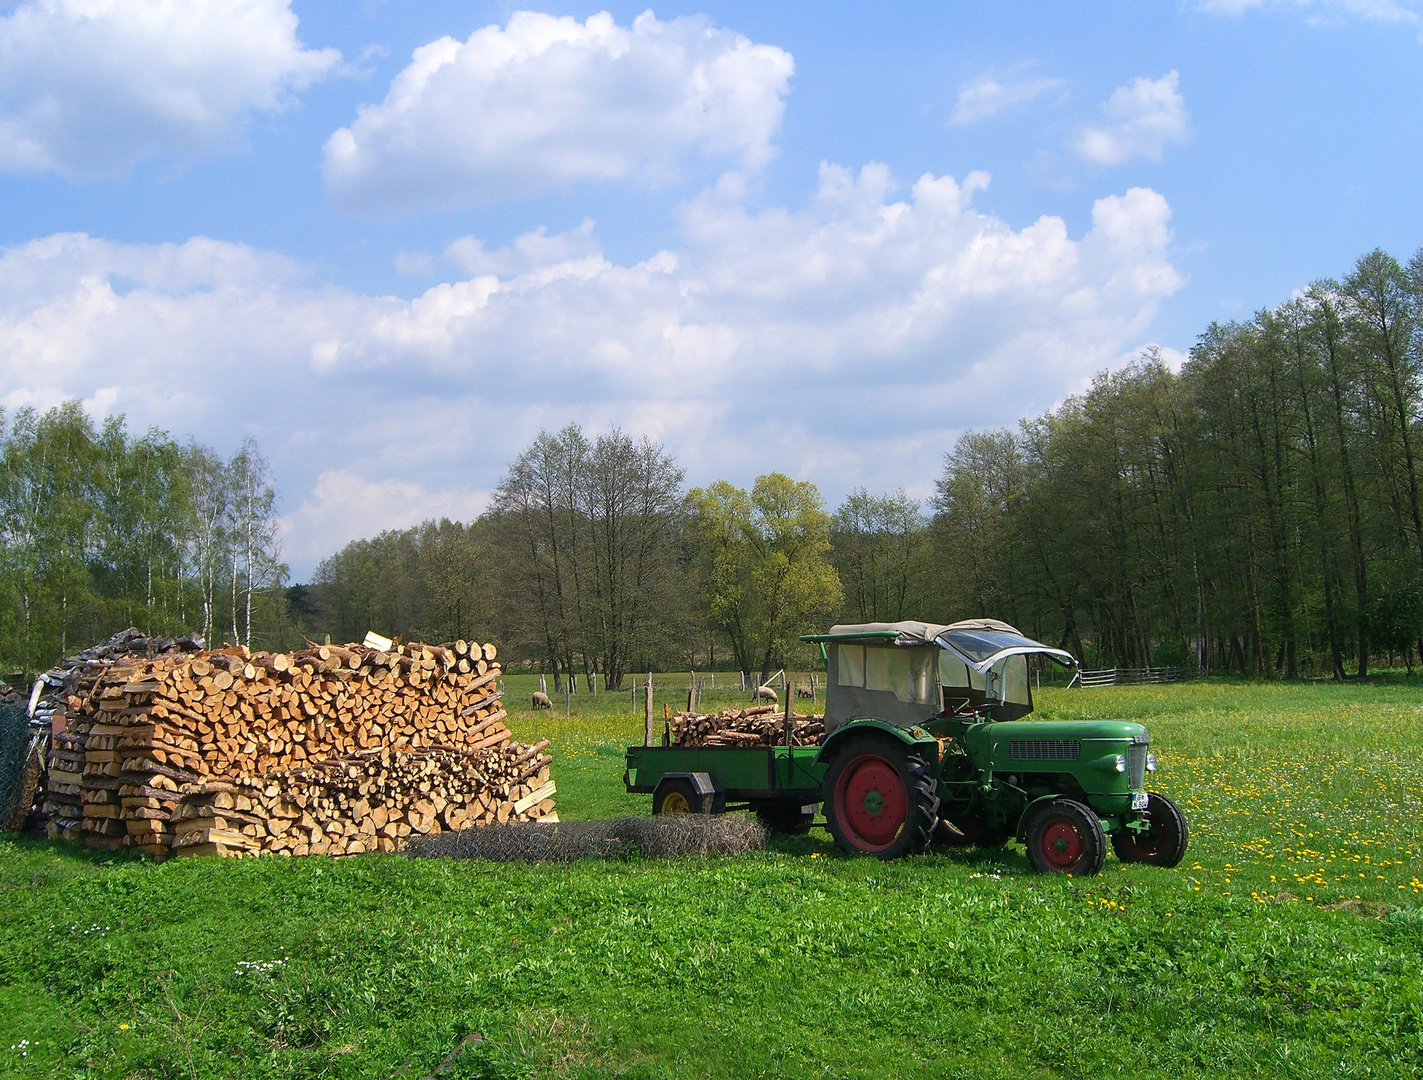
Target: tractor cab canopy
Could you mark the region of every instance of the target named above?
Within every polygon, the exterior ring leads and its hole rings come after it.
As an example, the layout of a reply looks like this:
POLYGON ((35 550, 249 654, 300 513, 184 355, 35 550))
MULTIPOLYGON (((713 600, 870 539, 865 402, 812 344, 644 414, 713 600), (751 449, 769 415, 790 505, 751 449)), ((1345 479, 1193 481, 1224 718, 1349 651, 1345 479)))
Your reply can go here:
POLYGON ((947 625, 912 622, 836 625, 825 635, 807 635, 800 640, 822 645, 827 665, 826 731, 832 731, 850 719, 876 718, 904 727, 918 725, 945 712, 965 712, 992 704, 995 719, 1018 719, 1033 710, 1026 657, 1040 654, 1068 667, 1077 663, 1070 654, 1029 639, 1007 623, 980 618, 947 625))

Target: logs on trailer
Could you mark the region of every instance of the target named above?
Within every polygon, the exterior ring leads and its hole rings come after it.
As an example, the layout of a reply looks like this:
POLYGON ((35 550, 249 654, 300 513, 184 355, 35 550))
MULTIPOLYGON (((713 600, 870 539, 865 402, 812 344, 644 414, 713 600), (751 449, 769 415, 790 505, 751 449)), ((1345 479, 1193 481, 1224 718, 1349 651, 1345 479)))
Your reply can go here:
MULTIPOLYGON (((712 714, 677 713, 669 723, 669 741, 673 746, 684 747, 785 746, 785 716, 776 706, 766 705, 743 709, 730 709, 712 714)), ((824 738, 823 716, 799 717, 792 715, 792 746, 817 746, 824 738)))
POLYGON ((339 854, 395 848, 406 835, 493 821, 555 819, 545 742, 533 747, 512 743, 497 685, 496 647, 460 641, 448 646, 317 646, 291 654, 250 652, 240 647, 114 664, 65 701, 49 755, 52 791, 62 784, 74 803, 52 804, 49 834, 71 840, 84 833, 95 846, 128 847, 159 857, 178 847, 183 853, 324 852, 339 854))

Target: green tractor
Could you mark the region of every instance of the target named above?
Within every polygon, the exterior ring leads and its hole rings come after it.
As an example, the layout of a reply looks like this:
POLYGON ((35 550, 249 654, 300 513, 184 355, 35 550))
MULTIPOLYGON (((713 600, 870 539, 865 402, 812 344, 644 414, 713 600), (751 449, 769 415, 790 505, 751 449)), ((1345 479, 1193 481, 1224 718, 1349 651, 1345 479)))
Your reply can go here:
POLYGON ((1070 654, 1027 638, 1005 622, 975 619, 946 626, 913 622, 842 625, 801 640, 820 645, 827 667, 825 738, 818 747, 690 748, 629 747, 627 789, 653 793, 655 813, 673 809, 712 812, 745 806, 773 827, 801 829, 810 823, 806 810, 821 804, 828 828, 841 850, 889 859, 924 850, 931 843, 997 846, 1016 838, 1025 844, 1030 862, 1039 872, 1090 875, 1101 871, 1109 838, 1119 860, 1169 867, 1180 863, 1188 846, 1188 826, 1175 802, 1144 787, 1155 765, 1144 726, 1122 721, 1035 721, 1027 658, 1038 655, 1068 667, 1077 663, 1070 654))
POLYGON ((1186 852, 1189 831, 1179 808, 1168 797, 1145 790, 1146 776, 1156 768, 1145 727, 1122 721, 1034 721, 1023 719, 1034 710, 1027 659, 1034 655, 1075 667, 1072 655, 1028 639, 1007 623, 975 619, 947 626, 913 623, 836 626, 827 634, 805 638, 824 647, 827 666, 826 737, 819 756, 830 764, 824 788, 827 824, 842 850, 871 852, 886 858, 922 849, 929 841, 995 846, 1016 838, 1025 844, 1031 863, 1038 871, 1095 874, 1104 863, 1108 836, 1120 860, 1172 867, 1186 852), (890 821, 903 817, 903 827, 891 828, 890 821))

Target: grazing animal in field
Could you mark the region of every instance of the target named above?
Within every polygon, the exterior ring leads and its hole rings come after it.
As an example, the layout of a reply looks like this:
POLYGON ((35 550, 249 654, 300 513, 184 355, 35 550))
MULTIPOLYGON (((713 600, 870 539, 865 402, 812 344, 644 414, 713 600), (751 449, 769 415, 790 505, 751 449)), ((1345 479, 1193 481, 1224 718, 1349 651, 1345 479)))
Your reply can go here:
POLYGON ((803 685, 796 685, 795 692, 797 698, 811 699, 814 695, 810 687, 803 685))
POLYGON ((532 696, 532 707, 535 709, 552 709, 552 703, 547 693, 541 692, 534 692, 532 696))
POLYGON ((760 686, 755 691, 754 696, 755 700, 768 700, 773 703, 778 702, 778 697, 776 692, 771 686, 760 686))

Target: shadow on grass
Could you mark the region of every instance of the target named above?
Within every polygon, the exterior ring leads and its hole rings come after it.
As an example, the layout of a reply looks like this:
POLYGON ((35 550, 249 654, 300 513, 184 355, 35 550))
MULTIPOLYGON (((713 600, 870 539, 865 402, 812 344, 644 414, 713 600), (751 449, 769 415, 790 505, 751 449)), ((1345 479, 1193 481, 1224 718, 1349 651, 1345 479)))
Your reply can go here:
POLYGON ((57 857, 70 864, 101 867, 134 864, 153 863, 152 857, 128 850, 110 851, 103 849, 90 849, 79 843, 68 843, 29 833, 17 832, 0 832, 0 842, 12 845, 15 851, 57 857))
MULTIPOLYGON (((922 854, 908 857, 907 861, 958 867, 985 872, 1029 875, 1033 873, 1025 853, 1017 846, 987 847, 954 847, 933 845, 922 854)), ((865 860, 867 855, 843 853, 836 845, 825 827, 817 825, 806 835, 771 834, 767 839, 766 851, 804 858, 818 857, 843 861, 865 860)))

